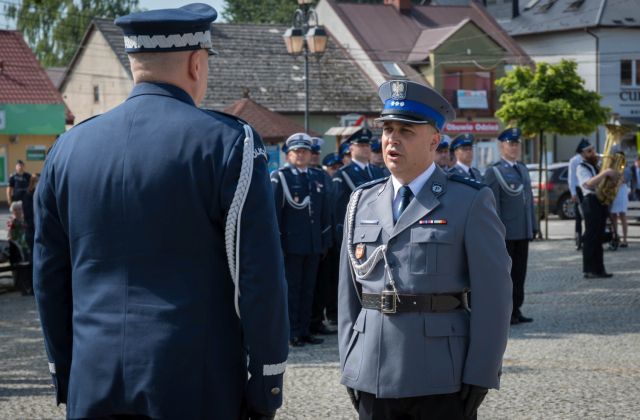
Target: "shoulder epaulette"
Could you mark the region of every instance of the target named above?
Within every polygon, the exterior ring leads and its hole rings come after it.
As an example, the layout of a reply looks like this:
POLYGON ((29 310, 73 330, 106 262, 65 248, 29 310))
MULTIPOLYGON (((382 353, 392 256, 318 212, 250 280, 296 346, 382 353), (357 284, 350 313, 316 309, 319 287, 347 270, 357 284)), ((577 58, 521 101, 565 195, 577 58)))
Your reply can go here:
POLYGON ((451 173, 448 174, 448 179, 452 181, 462 183, 470 186, 478 190, 486 186, 485 184, 473 179, 466 177, 461 176, 457 174, 451 173))
POLYGON ((88 122, 89 121, 94 119, 102 115, 103 114, 99 114, 90 117, 74 125, 70 130, 88 122))
POLYGON ((384 177, 371 181, 367 182, 357 187, 356 190, 365 189, 367 189, 381 183, 385 182, 390 178, 388 177, 384 177))
POLYGON ((213 115, 222 116, 236 121, 241 125, 250 125, 249 123, 242 119, 234 115, 227 113, 215 110, 208 109, 202 108, 198 108, 202 111, 208 114, 213 115))

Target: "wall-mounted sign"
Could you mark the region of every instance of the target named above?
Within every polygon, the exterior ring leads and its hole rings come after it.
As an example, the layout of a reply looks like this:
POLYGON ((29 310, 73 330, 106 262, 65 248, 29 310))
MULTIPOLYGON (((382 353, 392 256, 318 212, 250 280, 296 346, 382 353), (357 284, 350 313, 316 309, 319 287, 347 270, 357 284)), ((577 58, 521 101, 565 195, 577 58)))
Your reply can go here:
POLYGON ((6 113, 4 110, 0 110, 0 130, 2 130, 6 129, 6 113))
POLYGON ((640 90, 623 90, 619 93, 619 97, 621 101, 626 102, 635 102, 640 103, 640 90))
POLYGON ((26 157, 27 161, 44 161, 46 156, 46 146, 42 145, 35 145, 33 146, 29 146, 26 151, 26 157))
POLYGON ((483 90, 457 90, 457 105, 459 109, 488 109, 487 91, 483 90))
POLYGON ((498 133, 500 130, 500 125, 496 122, 489 122, 491 121, 484 122, 464 121, 458 122, 454 121, 446 124, 444 130, 446 133, 453 134, 466 133, 483 134, 487 134, 498 133))

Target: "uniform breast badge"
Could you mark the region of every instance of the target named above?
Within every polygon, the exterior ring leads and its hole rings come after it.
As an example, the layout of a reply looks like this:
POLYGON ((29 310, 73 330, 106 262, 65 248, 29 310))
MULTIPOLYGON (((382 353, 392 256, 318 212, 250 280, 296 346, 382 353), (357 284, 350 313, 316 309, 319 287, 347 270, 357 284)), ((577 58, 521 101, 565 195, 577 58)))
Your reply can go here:
POLYGON ((443 190, 443 186, 437 183, 434 183, 431 188, 431 189, 434 194, 438 194, 442 192, 443 190))
POLYGON ((294 195, 294 199, 293 197, 295 203, 299 203, 300 201, 299 197, 298 195, 294 195))
POLYGON ((366 247, 364 243, 360 243, 356 245, 355 252, 355 257, 360 260, 364 258, 365 258, 366 251, 366 247))

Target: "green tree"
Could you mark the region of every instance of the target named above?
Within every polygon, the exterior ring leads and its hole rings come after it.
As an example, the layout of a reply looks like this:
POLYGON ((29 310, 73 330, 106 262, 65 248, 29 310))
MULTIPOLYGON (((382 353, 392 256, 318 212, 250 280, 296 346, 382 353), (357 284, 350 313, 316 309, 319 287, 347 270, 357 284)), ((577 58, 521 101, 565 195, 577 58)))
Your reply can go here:
POLYGON ((10 4, 6 6, 6 14, 8 18, 16 20, 18 30, 22 31, 27 41, 43 66, 48 67, 66 65, 73 56, 89 24, 94 17, 102 17, 111 18, 129 13, 137 8, 139 0, 23 0, 18 4, 10 4))
MULTIPOLYGON (((577 65, 575 61, 563 60, 557 64, 537 63, 535 70, 529 67, 517 67, 503 78, 496 80, 496 84, 503 89, 500 98, 502 105, 495 115, 506 124, 519 127, 527 138, 539 135, 539 147, 541 159, 539 163, 540 175, 539 197, 541 197, 542 176, 546 171, 546 158, 544 172, 542 156, 546 157, 544 137, 544 132, 564 135, 589 134, 607 121, 610 113, 610 109, 600 105, 601 97, 598 93, 584 89, 584 81, 577 73, 577 65)), ((545 200, 544 216, 548 215, 548 199, 545 200)), ((539 205, 538 219, 542 219, 542 210, 539 205)))
POLYGON ((298 8, 298 4, 296 0, 263 0, 259 1, 253 0, 227 0, 223 16, 228 21, 234 23, 255 23, 278 24, 291 24, 294 12, 298 8))

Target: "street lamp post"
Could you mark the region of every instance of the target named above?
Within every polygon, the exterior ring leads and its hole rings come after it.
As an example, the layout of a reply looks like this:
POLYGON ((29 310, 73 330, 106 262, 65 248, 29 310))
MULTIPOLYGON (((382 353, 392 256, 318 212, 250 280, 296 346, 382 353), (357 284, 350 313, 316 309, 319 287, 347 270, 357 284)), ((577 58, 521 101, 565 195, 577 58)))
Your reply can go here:
POLYGON ((298 0, 299 8, 295 11, 293 19, 293 26, 287 29, 283 36, 288 53, 294 56, 303 55, 304 61, 305 101, 305 105, 304 122, 305 132, 309 132, 309 54, 319 56, 325 52, 327 43, 327 35, 325 30, 322 26, 318 25, 318 18, 316 12, 311 6, 314 0, 298 0))

